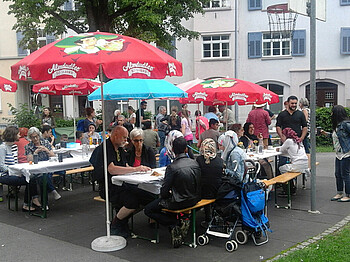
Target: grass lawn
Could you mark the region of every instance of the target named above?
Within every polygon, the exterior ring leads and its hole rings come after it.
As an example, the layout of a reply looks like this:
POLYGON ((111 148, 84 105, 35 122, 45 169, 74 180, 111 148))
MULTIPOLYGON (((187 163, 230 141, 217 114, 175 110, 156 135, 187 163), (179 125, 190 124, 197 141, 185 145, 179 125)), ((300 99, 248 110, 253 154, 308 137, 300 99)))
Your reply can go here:
POLYGON ((327 236, 321 240, 312 244, 305 248, 301 250, 295 251, 286 257, 276 260, 279 262, 293 262, 300 261, 307 262, 328 261, 326 262, 350 261, 350 252, 349 248, 350 238, 350 223, 349 223, 339 231, 327 236))
POLYGON ((333 147, 334 146, 317 146, 316 148, 316 152, 321 152, 319 153, 324 152, 334 152, 333 147))

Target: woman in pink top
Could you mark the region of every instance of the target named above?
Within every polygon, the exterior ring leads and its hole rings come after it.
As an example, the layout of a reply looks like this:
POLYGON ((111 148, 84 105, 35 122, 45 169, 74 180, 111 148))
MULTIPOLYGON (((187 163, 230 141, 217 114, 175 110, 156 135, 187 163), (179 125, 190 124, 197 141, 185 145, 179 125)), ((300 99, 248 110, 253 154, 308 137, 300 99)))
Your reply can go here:
POLYGON ((255 109, 251 110, 249 114, 248 115, 246 122, 251 122, 254 126, 255 132, 254 130, 254 135, 258 136, 262 133, 264 146, 266 149, 268 146, 268 138, 269 136, 268 127, 271 123, 271 120, 269 115, 268 112, 263 109, 266 103, 262 104, 256 104, 254 105, 255 109))
POLYGON ((199 135, 204 132, 204 131, 209 129, 209 122, 207 118, 203 116, 202 115, 200 110, 198 110, 195 112, 196 120, 196 131, 195 136, 198 141, 199 139, 199 135))

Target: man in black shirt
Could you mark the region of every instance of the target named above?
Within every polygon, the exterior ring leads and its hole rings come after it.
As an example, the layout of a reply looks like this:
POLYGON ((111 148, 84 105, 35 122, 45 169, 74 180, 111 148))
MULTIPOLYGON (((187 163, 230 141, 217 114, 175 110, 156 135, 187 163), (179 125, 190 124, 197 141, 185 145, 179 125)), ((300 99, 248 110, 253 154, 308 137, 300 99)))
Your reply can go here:
POLYGON ((307 134, 307 123, 304 115, 301 111, 297 109, 298 98, 295 96, 290 96, 287 100, 287 106, 286 110, 281 111, 278 116, 277 118, 276 129, 277 133, 281 139, 282 143, 286 139, 282 133, 283 129, 288 127, 294 130, 300 138, 302 140, 304 139, 307 134))
MULTIPOLYGON (((277 117, 276 128, 277 133, 281 139, 282 144, 286 139, 282 132, 283 129, 288 127, 294 130, 300 138, 302 142, 307 134, 307 123, 304 115, 301 110, 297 110, 298 98, 295 96, 288 97, 285 110, 281 111, 277 117)), ((280 155, 279 160, 279 166, 286 164, 289 158, 280 155)), ((294 194, 296 190, 294 183, 291 183, 291 193, 294 194)), ((287 194, 284 192, 279 196, 284 196, 287 194)), ((280 175, 279 169, 275 172, 280 175)), ((283 189, 286 191, 286 188, 283 189)))
POLYGON ((143 101, 140 103, 140 107, 136 112, 136 119, 135 126, 137 127, 141 127, 142 129, 142 125, 144 122, 151 121, 151 119, 145 119, 144 111, 146 110, 147 106, 147 101, 143 101), (140 117, 141 114, 141 119, 140 117), (141 126, 140 124, 141 122, 141 126))
MULTIPOLYGON (((126 153, 123 147, 127 144, 128 132, 126 128, 122 126, 116 126, 112 131, 110 138, 106 140, 107 162, 108 182, 110 202, 119 208, 119 210, 111 224, 111 234, 125 237, 129 237, 128 221, 128 217, 138 208, 140 204, 145 205, 152 201, 154 199, 154 195, 131 185, 125 185, 119 186, 112 184, 112 176, 136 172, 146 172, 150 170, 150 168, 145 166, 132 167, 127 165, 127 160, 126 153)), ((96 179, 99 183, 100 196, 105 199, 104 173, 103 170, 103 156, 102 143, 94 152, 90 160, 93 165, 96 179), (96 151, 96 156, 94 156, 95 151, 96 151)))

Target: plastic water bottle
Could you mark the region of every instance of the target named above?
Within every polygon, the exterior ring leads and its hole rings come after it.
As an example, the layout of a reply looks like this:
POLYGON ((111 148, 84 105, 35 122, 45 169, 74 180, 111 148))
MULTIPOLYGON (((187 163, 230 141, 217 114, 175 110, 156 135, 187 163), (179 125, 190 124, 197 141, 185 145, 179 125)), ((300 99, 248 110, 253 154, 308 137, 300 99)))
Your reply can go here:
POLYGON ((259 139, 258 150, 258 154, 263 154, 263 140, 261 139, 259 139))
POLYGON ((82 144, 82 156, 84 159, 89 157, 88 156, 89 149, 87 144, 82 144))

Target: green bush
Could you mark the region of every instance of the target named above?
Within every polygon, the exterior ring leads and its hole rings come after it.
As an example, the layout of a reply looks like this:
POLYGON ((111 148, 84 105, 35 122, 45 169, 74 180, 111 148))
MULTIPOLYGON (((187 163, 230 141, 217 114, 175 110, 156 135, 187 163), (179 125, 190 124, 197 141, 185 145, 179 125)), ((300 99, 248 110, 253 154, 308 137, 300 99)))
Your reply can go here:
MULTIPOLYGON (((332 127, 331 116, 332 108, 328 107, 322 107, 316 109, 316 127, 320 127, 324 130, 328 132, 333 132, 332 127)), ((321 135, 322 136, 317 136, 316 139, 317 146, 328 146, 332 145, 332 139, 321 135)), ((350 111, 349 107, 344 109, 348 112, 348 115, 350 115, 350 111)))
POLYGON ((14 117, 12 118, 2 118, 7 122, 12 125, 15 125, 19 127, 24 127, 29 128, 34 126, 38 128, 40 128, 41 122, 39 118, 35 115, 34 110, 30 109, 28 105, 26 104, 19 104, 19 108, 18 109, 13 106, 9 103, 8 104, 11 112, 14 117))
MULTIPOLYGON (((74 126, 74 122, 73 118, 65 119, 60 118, 55 118, 56 126, 57 127, 70 127, 74 126)), ((79 118, 80 119, 76 119, 76 123, 81 119, 79 118)))

